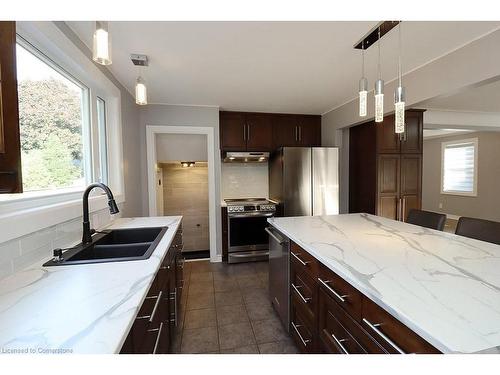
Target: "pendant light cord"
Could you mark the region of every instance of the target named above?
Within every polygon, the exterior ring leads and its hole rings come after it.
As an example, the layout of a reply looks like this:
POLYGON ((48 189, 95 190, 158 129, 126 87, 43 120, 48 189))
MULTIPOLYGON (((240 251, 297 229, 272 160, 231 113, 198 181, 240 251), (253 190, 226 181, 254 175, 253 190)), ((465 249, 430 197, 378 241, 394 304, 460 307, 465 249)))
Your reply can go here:
POLYGON ((380 27, 379 25, 378 32, 378 78, 381 79, 381 61, 380 63, 381 55, 381 38, 380 27))
POLYGON ((398 39, 399 47, 398 66, 398 83, 401 88, 402 85, 402 69, 401 65, 402 65, 401 61, 402 47, 401 28, 401 20, 398 25, 398 39))
POLYGON ((364 57, 365 53, 364 46, 364 40, 362 43, 362 77, 364 77, 365 66, 364 61, 365 55, 364 57))

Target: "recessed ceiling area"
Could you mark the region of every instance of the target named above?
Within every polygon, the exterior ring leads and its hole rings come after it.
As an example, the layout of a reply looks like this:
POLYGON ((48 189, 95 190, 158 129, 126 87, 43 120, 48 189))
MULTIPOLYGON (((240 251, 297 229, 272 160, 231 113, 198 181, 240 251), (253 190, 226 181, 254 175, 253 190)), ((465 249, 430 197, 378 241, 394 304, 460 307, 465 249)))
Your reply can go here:
POLYGON ((418 104, 418 106, 422 108, 453 111, 482 112, 487 112, 500 113, 500 76, 499 80, 494 82, 477 87, 468 88, 458 93, 452 94, 446 96, 430 99, 418 104))
MULTIPOLYGON (((109 22, 112 45, 113 63, 109 68, 118 80, 133 94, 135 79, 140 74, 147 80, 149 103, 218 106, 225 110, 322 114, 357 97, 357 86, 361 73, 361 52, 353 48, 354 44, 378 23, 373 21, 333 22, 126 22, 109 22), (135 67, 130 60, 130 53, 147 54, 151 65, 146 68, 135 67)), ((404 21, 402 25, 403 55, 403 72, 410 71, 500 27, 500 22, 418 22, 404 21)), ((397 27, 381 39, 382 77, 387 82, 395 78, 397 73, 397 27)), ((72 22, 66 22, 87 46, 92 46, 93 21, 72 22)), ((377 48, 370 48, 366 53, 366 75, 371 89, 376 78, 377 48)))

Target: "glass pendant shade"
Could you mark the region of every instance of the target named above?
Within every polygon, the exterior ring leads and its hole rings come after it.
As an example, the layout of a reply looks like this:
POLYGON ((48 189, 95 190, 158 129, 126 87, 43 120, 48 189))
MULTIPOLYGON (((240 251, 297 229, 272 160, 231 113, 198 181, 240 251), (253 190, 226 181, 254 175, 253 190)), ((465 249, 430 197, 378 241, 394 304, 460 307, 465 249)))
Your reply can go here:
POLYGON ((112 64, 111 49, 111 39, 108 31, 108 27, 107 22, 96 22, 96 28, 94 32, 93 39, 93 60, 98 63, 102 65, 108 65, 112 64))
POLYGON ((367 79, 364 77, 360 79, 359 84, 359 116, 364 118, 367 114, 367 88, 368 84, 367 79))
POLYGON ((136 82, 135 91, 136 104, 141 105, 146 105, 147 103, 147 89, 145 83, 145 81, 140 77, 139 77, 136 82))
POLYGON ((395 133, 400 134, 405 132, 405 91, 404 87, 398 86, 395 92, 395 133))
POLYGON ((375 122, 382 122, 383 120, 384 108, 384 92, 383 94, 384 81, 380 79, 378 79, 375 84, 375 89, 374 93, 375 97, 375 122))

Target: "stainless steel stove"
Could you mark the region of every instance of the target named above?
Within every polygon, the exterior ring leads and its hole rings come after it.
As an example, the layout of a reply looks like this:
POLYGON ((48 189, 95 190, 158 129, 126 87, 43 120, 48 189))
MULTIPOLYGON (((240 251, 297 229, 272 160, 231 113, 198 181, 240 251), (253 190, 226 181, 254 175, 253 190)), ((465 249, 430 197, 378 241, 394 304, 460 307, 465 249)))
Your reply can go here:
POLYGON ((250 198, 248 199, 226 199, 228 215, 228 263, 255 261, 267 260, 269 255, 268 236, 265 230, 267 226, 267 218, 274 216, 276 211, 276 204, 264 198, 250 198))

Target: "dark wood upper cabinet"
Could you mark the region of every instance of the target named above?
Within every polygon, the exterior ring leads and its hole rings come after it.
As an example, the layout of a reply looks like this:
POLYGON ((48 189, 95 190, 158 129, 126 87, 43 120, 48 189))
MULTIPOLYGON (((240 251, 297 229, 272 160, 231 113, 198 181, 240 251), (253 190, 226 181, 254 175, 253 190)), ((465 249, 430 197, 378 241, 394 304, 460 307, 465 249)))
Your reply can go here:
POLYGON ((6 21, 0 23, 0 130, 0 193, 22 193, 21 159, 19 127, 18 99, 17 88, 16 55, 16 27, 15 22, 6 21))
POLYGON ((300 146, 321 146, 321 116, 300 115, 296 118, 298 130, 298 142, 300 146))
POLYGON ((377 153, 393 153, 398 154, 400 151, 400 144, 399 135, 395 133, 395 119, 394 115, 384 116, 384 121, 380 123, 373 122, 373 124, 376 128, 377 153))
POLYGON ((271 117, 267 114, 261 114, 258 113, 254 114, 248 114, 245 116, 247 125, 246 134, 246 139, 247 143, 246 146, 247 151, 271 151, 273 146, 272 137, 273 134, 271 117))
POLYGON ((280 147, 317 146, 321 146, 321 116, 309 115, 281 114, 258 113, 232 112, 220 111, 220 123, 221 151, 271 151, 280 147))
POLYGON ((220 112, 220 126, 221 148, 225 150, 235 151, 246 150, 246 129, 245 114, 237 112, 220 112))
POLYGON ((423 111, 414 110, 405 112, 406 133, 405 137, 400 143, 401 153, 413 153, 418 154, 422 153, 423 149, 423 111))

